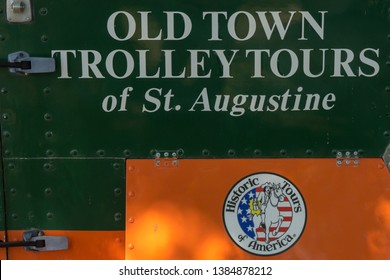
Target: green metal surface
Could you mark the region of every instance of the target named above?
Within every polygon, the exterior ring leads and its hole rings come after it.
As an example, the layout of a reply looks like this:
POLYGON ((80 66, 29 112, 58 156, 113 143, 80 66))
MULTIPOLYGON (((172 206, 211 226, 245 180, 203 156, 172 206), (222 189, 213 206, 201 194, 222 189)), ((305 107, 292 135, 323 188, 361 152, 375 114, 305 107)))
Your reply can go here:
POLYGON ((124 197, 124 158, 151 158, 160 150, 181 150, 184 158, 235 158, 335 157, 337 151, 357 151, 360 157, 381 157, 390 141, 390 54, 389 1, 349 0, 313 1, 204 0, 136 1, 85 1, 73 0, 53 1, 33 0, 33 20, 29 23, 9 23, 6 18, 5 0, 0 0, 0 59, 6 59, 9 53, 26 50, 32 57, 54 57, 57 65, 56 73, 23 75, 11 74, 4 68, 0 68, 0 101, 1 131, 8 228, 15 229, 34 227, 53 229, 123 229, 124 197), (319 98, 314 102, 306 102, 310 98, 319 98), (190 30, 184 23, 192 22, 190 30))
POLYGON ((125 202, 124 161, 109 159, 98 160, 94 159, 72 160, 28 159, 24 160, 5 160, 7 207, 7 229, 27 229, 31 228, 50 229, 89 230, 124 230, 124 206, 125 202))
MULTIPOLYGON (((184 149, 184 157, 204 157, 203 149, 212 157, 334 157, 333 150, 347 149, 364 151, 364 156, 377 157, 382 154, 390 139, 390 117, 388 81, 390 70, 387 64, 389 52, 388 1, 209 1, 145 1, 140 2, 124 1, 41 1, 34 2, 34 21, 30 24, 11 24, 6 22, 3 9, 0 30, 0 51, 2 59, 16 50, 25 50, 33 56, 54 56, 57 61, 57 73, 25 76, 10 75, 5 68, 0 70, 2 81, 1 107, 5 153, 5 157, 86 156, 104 156, 148 158, 152 149, 163 150, 184 149), (276 76, 266 53, 262 55, 262 78, 255 77, 254 55, 245 52, 256 49, 269 50, 271 54, 287 49, 298 56, 298 70, 290 77, 284 78, 276 76), (130 40, 119 41, 109 34, 107 27, 110 16, 119 11, 125 12, 135 17, 136 32, 130 40), (193 24, 190 34, 184 40, 164 40, 167 36, 167 15, 163 11, 178 11, 187 15, 193 24), (274 22, 269 12, 279 10, 282 23, 285 28, 293 11, 295 13, 282 41, 276 27, 269 41, 260 23, 258 11, 268 12, 268 21, 271 28, 274 22), (241 95, 265 95, 264 111, 250 112, 250 97, 243 107, 245 113, 240 116, 231 116, 234 96, 241 95), (212 40, 211 16, 204 15, 206 11, 225 12, 229 19, 237 12, 233 35, 228 32, 228 20, 219 15, 219 40, 212 40), (303 71, 303 53, 300 49, 312 49, 310 70, 313 74, 322 73, 322 49, 327 49, 324 73, 317 78, 308 77, 303 71), (107 56, 117 50, 124 50, 134 58, 134 69, 131 75, 126 75, 126 59, 122 51, 114 56, 114 75, 106 66, 107 56), (352 62, 336 74, 334 49, 345 49, 353 55, 352 62), (209 78, 194 78, 190 70, 190 50, 207 50, 210 54, 198 53, 197 76, 205 76, 210 72, 209 78), (141 12, 148 11, 148 37, 153 38, 161 32, 161 40, 141 40, 141 12), (324 30, 322 38, 306 20, 303 31, 301 11, 307 11, 324 30), (214 50, 224 50, 227 58, 237 51, 226 75, 214 50), (305 110, 306 94, 320 94, 319 110, 305 110), (166 50, 172 50, 172 76, 180 76, 186 67, 184 78, 163 78, 167 73, 165 59, 166 50), (218 95, 231 97, 227 111, 218 111, 213 108, 218 95), (160 71, 156 78, 141 78, 139 53, 145 50, 147 75, 152 76, 160 71), (105 97, 112 101, 114 95, 118 104, 112 112, 105 112, 102 105, 105 97), (82 53, 87 54, 89 62, 102 59, 94 71, 82 65, 82 53), (61 60, 59 50, 67 51, 68 72, 61 72, 61 60), (256 28, 249 40, 238 40, 250 35, 247 13, 255 20, 256 28), (333 93, 337 100, 328 102, 329 110, 322 109, 322 101, 327 93, 333 93), (378 50, 378 56, 373 50, 363 53, 378 70, 361 60, 361 52, 367 48, 378 50), (199 96, 203 90, 207 91, 211 110, 199 96), (294 110, 295 95, 302 94, 299 111, 294 110), (123 105, 121 95, 127 87, 133 88, 123 105), (282 96, 288 90, 290 96, 283 109, 282 96), (148 103, 146 94, 149 89, 160 89, 162 93, 152 90, 148 103), (273 95, 278 104, 276 110, 270 99, 273 95), (168 104, 169 97, 163 97, 171 90, 173 96, 168 104), (156 111, 157 97, 162 104, 156 111), (125 79, 113 78, 115 74, 125 79), (324 25, 321 21, 324 10, 324 25)), ((123 12, 116 18, 114 35, 124 39, 128 32, 128 21, 123 12)), ((282 51, 277 64, 280 74, 290 76, 291 60, 287 51, 282 51)), ((176 38, 183 34, 183 19, 176 14, 175 29, 176 38)), ((341 51, 341 61, 348 60, 347 51, 341 51)), ((111 110, 110 101, 106 107, 111 110)))
MULTIPOLYGON (((3 167, 2 162, 3 164, 2 157, 0 154, 0 160, 1 158, 0 165, 0 231, 4 231, 5 229, 5 219, 4 194, 3 175, 3 167)), ((1 150, 1 140, 0 142, 0 152, 1 150)), ((3 236, 0 236, 0 240, 2 240, 3 236)))

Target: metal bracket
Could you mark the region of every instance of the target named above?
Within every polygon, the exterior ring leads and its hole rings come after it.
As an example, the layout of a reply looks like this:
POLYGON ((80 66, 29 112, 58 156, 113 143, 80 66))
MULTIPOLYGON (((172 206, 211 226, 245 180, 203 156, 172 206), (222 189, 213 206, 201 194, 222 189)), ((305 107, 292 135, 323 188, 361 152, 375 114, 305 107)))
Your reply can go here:
POLYGON ((339 167, 344 166, 351 167, 355 167, 359 166, 360 160, 358 151, 338 151, 336 154, 336 165, 339 167))
POLYGON ((385 164, 389 171, 390 171, 390 144, 389 144, 385 151, 383 155, 383 159, 385 164))
POLYGON ((44 246, 24 246, 25 250, 30 251, 50 251, 67 250, 68 248, 68 238, 64 236, 46 236, 43 231, 39 230, 31 230, 23 233, 23 240, 27 242, 39 242, 43 243, 44 241, 44 246))
POLYGON ((27 23, 32 21, 32 9, 31 0, 7 0, 6 4, 7 12, 7 21, 13 23, 27 23))
POLYGON ((154 152, 154 159, 155 167, 162 168, 174 168, 178 166, 179 164, 179 159, 184 153, 185 152, 181 149, 175 151, 169 150, 157 151, 156 149, 154 152))
POLYGON ((63 236, 45 236, 43 231, 39 230, 30 230, 23 233, 23 241, 4 242, 0 239, 0 248, 23 247, 28 251, 47 251, 68 250, 68 241, 67 237, 63 236))
POLYGON ((12 53, 8 55, 8 63, 13 64, 29 63, 29 67, 25 67, 21 66, 17 67, 10 67, 9 70, 12 73, 20 73, 24 74, 39 73, 48 73, 55 72, 55 58, 37 57, 30 57, 29 53, 22 51, 12 53))

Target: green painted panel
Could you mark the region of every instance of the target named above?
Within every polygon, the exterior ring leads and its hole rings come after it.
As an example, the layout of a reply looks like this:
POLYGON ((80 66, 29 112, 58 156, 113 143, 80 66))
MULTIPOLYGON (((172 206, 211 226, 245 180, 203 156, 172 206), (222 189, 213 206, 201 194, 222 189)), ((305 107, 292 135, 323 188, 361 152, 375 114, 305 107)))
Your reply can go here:
POLYGON ((27 229, 32 228, 51 229, 86 230, 124 230, 125 198, 125 164, 123 160, 111 159, 92 160, 88 159, 58 159, 54 160, 42 159, 22 159, 18 160, 5 160, 7 213, 8 229, 27 229))
MULTIPOLYGON (((4 201, 3 176, 3 170, 2 157, 0 154, 0 231, 4 231, 5 229, 5 212, 4 201)), ((0 142, 0 151, 1 149, 1 140, 0 142)), ((0 240, 2 240, 2 238, 4 237, 0 236, 0 240)))
POLYGON ((5 158, 26 157, 84 157, 105 156, 142 158, 151 156, 151 150, 171 150, 182 149, 185 157, 333 157, 335 150, 359 151, 361 156, 380 157, 390 141, 389 33, 389 1, 360 0, 302 1, 260 1, 256 0, 226 1, 173 0, 167 1, 80 1, 76 0, 52 1, 34 0, 34 20, 28 24, 7 23, 5 8, 0 13, 0 56, 5 59, 10 52, 25 50, 33 56, 53 56, 58 64, 56 73, 24 76, 7 73, 6 69, 0 69, 1 107, 5 158))

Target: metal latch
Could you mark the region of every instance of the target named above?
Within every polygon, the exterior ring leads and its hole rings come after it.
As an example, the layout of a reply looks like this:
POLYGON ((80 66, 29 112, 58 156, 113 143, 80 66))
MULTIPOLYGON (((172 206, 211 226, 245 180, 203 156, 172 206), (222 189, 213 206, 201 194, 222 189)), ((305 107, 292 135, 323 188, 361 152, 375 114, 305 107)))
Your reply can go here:
POLYGON ((0 67, 7 67, 11 73, 33 74, 38 73, 48 73, 55 72, 55 58, 37 57, 30 57, 29 53, 22 51, 12 53, 8 55, 8 61, 0 61, 0 67))
POLYGON ((7 18, 8 22, 17 23, 27 23, 32 21, 32 10, 31 1, 29 0, 7 0, 6 6, 7 8, 7 18))
POLYGON ((23 233, 23 241, 7 242, 0 242, 0 248, 20 247, 24 247, 28 251, 49 251, 68 250, 68 241, 67 237, 63 236, 46 236, 43 231, 39 230, 31 230, 23 233))

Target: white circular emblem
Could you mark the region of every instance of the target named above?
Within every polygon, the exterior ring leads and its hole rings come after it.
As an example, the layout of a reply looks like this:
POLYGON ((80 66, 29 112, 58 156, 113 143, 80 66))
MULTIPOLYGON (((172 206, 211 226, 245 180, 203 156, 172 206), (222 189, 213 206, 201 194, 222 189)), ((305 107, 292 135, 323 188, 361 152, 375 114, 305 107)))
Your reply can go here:
POLYGON ((244 250, 250 253, 261 256, 270 256, 284 252, 296 243, 300 237, 305 227, 306 221, 306 208, 304 200, 301 194, 294 184, 287 179, 279 175, 271 173, 257 173, 249 176, 242 179, 233 186, 225 200, 223 211, 223 217, 226 229, 232 240, 240 247, 244 250))

